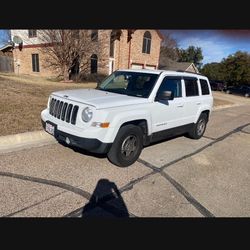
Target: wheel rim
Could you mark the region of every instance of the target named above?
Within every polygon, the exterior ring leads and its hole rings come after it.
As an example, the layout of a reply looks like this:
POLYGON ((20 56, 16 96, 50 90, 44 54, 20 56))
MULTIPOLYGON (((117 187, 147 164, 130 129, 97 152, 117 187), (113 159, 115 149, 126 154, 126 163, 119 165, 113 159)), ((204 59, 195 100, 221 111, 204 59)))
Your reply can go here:
POLYGON ((137 147, 137 140, 136 136, 132 135, 130 135, 126 137, 122 144, 121 148, 121 152, 123 156, 128 157, 132 155, 135 151, 137 147))
POLYGON ((198 136, 202 135, 205 129, 205 124, 206 126, 205 121, 206 120, 202 119, 198 122, 197 128, 197 132, 198 136))

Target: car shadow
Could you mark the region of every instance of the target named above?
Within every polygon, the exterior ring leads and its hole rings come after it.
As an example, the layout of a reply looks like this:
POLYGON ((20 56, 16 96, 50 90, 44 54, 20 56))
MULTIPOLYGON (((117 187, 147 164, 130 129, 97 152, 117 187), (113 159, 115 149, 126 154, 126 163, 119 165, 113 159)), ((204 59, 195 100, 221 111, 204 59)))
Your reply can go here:
POLYGON ((129 215, 126 204, 125 203, 115 183, 110 181, 107 179, 100 179, 98 182, 88 203, 84 206, 81 217, 121 217, 125 218, 130 216, 129 215))
POLYGON ((189 138, 187 133, 185 134, 181 134, 177 135, 169 136, 166 138, 162 139, 158 141, 152 142, 148 145, 144 146, 144 148, 145 148, 159 144, 165 142, 170 141, 177 138, 181 137, 185 137, 189 138))
POLYGON ((59 141, 58 139, 58 143, 64 146, 73 150, 74 152, 82 154, 89 156, 95 157, 98 158, 106 158, 107 156, 107 154, 103 154, 93 153, 78 147, 71 145, 70 145, 63 141, 59 141))

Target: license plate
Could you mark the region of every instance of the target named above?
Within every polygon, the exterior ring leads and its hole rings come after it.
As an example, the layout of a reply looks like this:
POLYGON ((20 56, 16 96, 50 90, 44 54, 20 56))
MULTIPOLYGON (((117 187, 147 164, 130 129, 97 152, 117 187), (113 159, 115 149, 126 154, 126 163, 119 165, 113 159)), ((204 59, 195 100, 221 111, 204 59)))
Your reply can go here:
POLYGON ((46 128, 45 128, 48 133, 54 136, 55 130, 55 128, 52 124, 46 123, 46 128))

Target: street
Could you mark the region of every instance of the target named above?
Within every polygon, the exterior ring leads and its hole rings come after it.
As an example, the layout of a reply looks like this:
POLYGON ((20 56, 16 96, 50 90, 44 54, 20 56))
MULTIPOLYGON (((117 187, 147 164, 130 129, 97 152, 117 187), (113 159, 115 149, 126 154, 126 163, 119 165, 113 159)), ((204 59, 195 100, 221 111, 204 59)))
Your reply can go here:
POLYGON ((158 143, 144 148, 139 160, 134 164, 126 168, 120 168, 110 163, 106 157, 95 155, 73 148, 67 147, 58 143, 40 147, 36 147, 13 152, 0 154, 0 217, 86 217, 90 216, 121 217, 250 217, 250 165, 249 161, 250 145, 250 106, 246 101, 243 105, 213 111, 204 137, 199 140, 194 140, 181 136, 158 143))

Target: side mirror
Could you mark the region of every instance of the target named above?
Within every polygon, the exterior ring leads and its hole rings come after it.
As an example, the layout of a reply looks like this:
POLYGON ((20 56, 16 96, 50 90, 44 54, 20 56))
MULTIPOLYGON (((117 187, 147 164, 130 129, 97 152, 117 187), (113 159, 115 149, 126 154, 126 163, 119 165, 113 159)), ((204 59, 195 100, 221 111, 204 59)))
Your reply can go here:
POLYGON ((155 101, 164 100, 162 101, 169 100, 173 100, 174 98, 174 93, 171 91, 163 91, 159 93, 158 93, 155 99, 157 100, 155 101))

